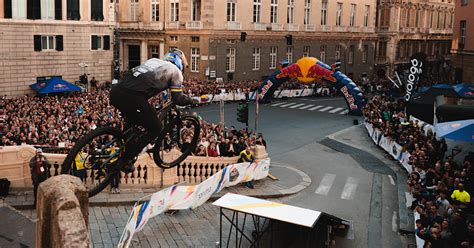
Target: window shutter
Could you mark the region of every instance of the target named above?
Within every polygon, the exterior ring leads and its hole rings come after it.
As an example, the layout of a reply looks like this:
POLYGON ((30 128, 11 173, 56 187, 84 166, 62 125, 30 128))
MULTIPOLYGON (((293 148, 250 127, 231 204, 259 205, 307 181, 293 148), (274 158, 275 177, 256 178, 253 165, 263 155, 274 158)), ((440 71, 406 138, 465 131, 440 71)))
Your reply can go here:
POLYGON ((12 0, 4 0, 4 18, 12 18, 12 0))
POLYGON ((43 50, 41 48, 41 35, 34 35, 34 51, 39 51, 43 50))
POLYGON ((41 5, 40 0, 27 0, 27 19, 41 19, 41 5))
POLYGON ((110 50, 110 37, 109 35, 105 35, 103 38, 104 43, 103 48, 105 50, 110 50))
POLYGON ((91 49, 93 50, 97 50, 98 48, 98 40, 96 35, 92 35, 91 38, 91 49))
POLYGON ((55 0, 55 4, 54 2, 55 8, 55 20, 62 20, 62 0, 55 0))
POLYGON ((61 35, 57 35, 56 38, 56 49, 57 51, 61 51, 65 50, 63 48, 63 36, 61 35))

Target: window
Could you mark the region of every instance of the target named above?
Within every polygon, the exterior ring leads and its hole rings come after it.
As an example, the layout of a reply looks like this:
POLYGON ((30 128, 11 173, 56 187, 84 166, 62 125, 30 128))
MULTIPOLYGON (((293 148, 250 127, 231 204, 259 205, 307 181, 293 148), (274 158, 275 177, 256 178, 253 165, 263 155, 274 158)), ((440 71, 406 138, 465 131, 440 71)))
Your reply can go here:
POLYGON ((200 21, 201 13, 201 0, 192 0, 191 5, 191 13, 192 21, 200 21))
POLYGON ((235 3, 236 0, 227 0, 227 21, 230 22, 235 22, 235 12, 236 8, 235 3))
POLYGON ((336 26, 341 26, 342 19, 342 15, 343 3, 337 3, 336 21, 336 26))
POLYGON ((368 45, 364 45, 363 47, 362 56, 362 63, 366 64, 365 63, 367 62, 368 54, 368 49, 369 49, 368 45))
POLYGON ((292 63, 293 59, 293 47, 288 46, 287 48, 286 55, 287 61, 290 63, 292 63))
POLYGON ((170 20, 171 22, 175 22, 179 21, 179 0, 171 0, 170 3, 170 20))
POLYGON ((198 48, 191 48, 191 66, 190 71, 193 72, 199 72, 199 67, 200 49, 198 48))
MULTIPOLYGON (((26 0, 26 5, 27 3, 26 10, 26 18, 35 20, 36 19, 41 19, 41 0, 26 0)), ((15 0, 14 2, 16 2, 15 0)))
POLYGON ((139 0, 130 0, 130 21, 134 21, 134 22, 138 21, 139 15, 139 0))
POLYGON ((356 4, 351 4, 351 10, 350 15, 349 26, 353 27, 355 24, 356 7, 356 4))
POLYGON ((304 11, 304 25, 310 24, 311 22, 311 0, 305 0, 304 11))
POLYGON ((169 36, 169 40, 172 42, 177 42, 178 40, 178 36, 177 36, 171 35, 173 36, 169 36))
MULTIPOLYGON (((103 11, 103 0, 91 0, 91 20, 96 21, 102 21, 104 20, 103 11)), ((136 0, 137 2, 139 1, 137 0, 136 0)))
POLYGON ((310 55, 310 46, 304 46, 303 49, 303 57, 309 57, 310 55))
POLYGON ((278 21, 278 0, 271 0, 270 11, 270 22, 273 23, 277 23, 278 21))
POLYGON ((153 58, 159 58, 159 46, 155 45, 151 45, 153 46, 150 46, 150 57, 153 58))
POLYGON ((34 35, 34 51, 53 51, 51 50, 62 51, 63 49, 63 36, 61 35, 34 35))
POLYGON ((5 1, 4 5, 5 14, 5 18, 22 19, 26 19, 27 17, 27 0, 13 0, 11 1, 5 1), (6 4, 8 3, 12 4, 9 6, 6 4))
POLYGON ((354 47, 355 49, 354 45, 350 45, 349 49, 348 64, 353 64, 354 60, 354 47))
POLYGON ((108 35, 98 36, 100 35, 92 35, 91 38, 91 50, 110 50, 110 36, 108 35))
POLYGON ((407 9, 406 12, 406 27, 410 27, 411 15, 411 9, 407 9))
POLYGON ((152 21, 156 22, 159 21, 160 18, 158 17, 160 16, 159 9, 159 0, 151 0, 151 11, 152 21))
POLYGON ((341 50, 341 45, 336 45, 335 48, 335 59, 336 61, 340 60, 341 50))
POLYGON ((385 58, 387 54, 387 42, 385 41, 381 41, 379 42, 378 57, 381 57, 385 58))
POLYGON ((198 36, 191 36, 191 41, 194 42, 199 42, 200 41, 200 37, 198 36))
POLYGON ((227 48, 226 59, 226 72, 235 72, 235 57, 236 49, 234 48, 227 48))
POLYGON ((294 0, 288 0, 288 4, 287 19, 287 23, 290 24, 294 23, 294 0))
POLYGON ((261 0, 254 0, 253 3, 253 22, 256 23, 260 23, 261 11, 261 0))
POLYGON ((464 49, 464 47, 466 39, 466 21, 464 20, 463 19, 460 23, 460 36, 459 43, 460 47, 458 48, 463 49, 464 49))
POLYGON ((46 19, 51 20, 53 19, 54 11, 54 0, 42 0, 40 1, 41 11, 41 19, 46 19))
POLYGON ((326 61, 326 47, 325 45, 321 45, 320 48, 320 57, 319 57, 321 61, 324 61, 322 62, 326 61))
POLYGON ((369 19, 370 11, 370 7, 369 5, 365 5, 364 18, 364 27, 368 27, 369 25, 369 19))
POLYGON ((253 48, 252 60, 252 64, 253 66, 252 70, 260 70, 260 48, 253 48))
POLYGON ((321 17, 321 25, 323 26, 327 25, 327 18, 328 4, 328 0, 322 0, 321 17))
POLYGON ((78 0, 67 0, 67 20, 80 20, 80 1, 78 0))
POLYGON ((277 47, 270 47, 270 65, 269 69, 275 69, 277 64, 277 47))

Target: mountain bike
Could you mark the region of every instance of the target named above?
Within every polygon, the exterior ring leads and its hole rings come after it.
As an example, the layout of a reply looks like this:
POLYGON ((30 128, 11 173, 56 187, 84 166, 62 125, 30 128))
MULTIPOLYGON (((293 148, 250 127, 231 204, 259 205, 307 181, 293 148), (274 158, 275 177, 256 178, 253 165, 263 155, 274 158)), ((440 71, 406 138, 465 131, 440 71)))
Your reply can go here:
MULTIPOLYGON (((111 182, 114 177, 120 176, 120 169, 117 163, 118 159, 122 156, 127 148, 127 144, 133 139, 139 137, 145 131, 142 127, 135 125, 131 125, 123 130, 109 126, 97 128, 79 139, 68 154, 62 165, 62 174, 70 174, 78 177, 85 183, 90 198, 99 193, 111 182)), ((168 101, 161 107, 156 108, 158 117, 162 123, 163 129, 153 142, 151 142, 152 148, 148 150, 148 154, 152 153, 154 162, 160 167, 164 169, 172 168, 182 162, 191 152, 195 150, 197 145, 201 128, 200 123, 197 117, 188 113, 181 113, 181 109, 172 102, 168 101)), ((134 163, 137 158, 129 162, 134 163)), ((129 123, 126 119, 124 123, 129 123)))

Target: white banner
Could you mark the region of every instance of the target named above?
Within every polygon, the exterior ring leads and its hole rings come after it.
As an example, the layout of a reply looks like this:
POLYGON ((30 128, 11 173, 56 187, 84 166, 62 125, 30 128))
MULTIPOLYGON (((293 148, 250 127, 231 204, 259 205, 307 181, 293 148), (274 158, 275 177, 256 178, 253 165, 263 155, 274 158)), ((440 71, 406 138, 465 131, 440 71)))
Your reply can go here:
POLYGON ((374 131, 371 137, 374 142, 374 143, 378 145, 379 143, 379 141, 381 137, 382 136, 380 131, 378 129, 374 129, 374 131))
POLYGON ((212 194, 218 193, 223 188, 235 185, 239 183, 262 179, 267 177, 271 160, 268 158, 261 161, 253 163, 242 163, 229 165, 198 185, 190 186, 181 186, 175 185, 155 193, 149 196, 150 200, 140 201, 135 204, 132 210, 131 215, 119 242, 118 247, 128 247, 135 233, 143 229, 149 219, 168 210, 187 209, 193 209, 198 207, 204 203, 210 198, 212 194))
POLYGON ((369 137, 372 137, 374 130, 372 124, 371 124, 367 122, 366 121, 365 126, 368 132, 369 137))
POLYGON ((383 148, 386 152, 389 152, 390 150, 391 141, 384 136, 382 134, 382 137, 380 139, 379 146, 383 148))
POLYGON ((389 153, 390 153, 395 160, 400 161, 402 156, 402 147, 398 144, 396 142, 392 141, 390 145, 389 153))
POLYGON ((403 152, 403 153, 400 160, 399 161, 409 174, 411 174, 412 170, 412 166, 409 163, 409 162, 411 155, 407 152, 403 152))

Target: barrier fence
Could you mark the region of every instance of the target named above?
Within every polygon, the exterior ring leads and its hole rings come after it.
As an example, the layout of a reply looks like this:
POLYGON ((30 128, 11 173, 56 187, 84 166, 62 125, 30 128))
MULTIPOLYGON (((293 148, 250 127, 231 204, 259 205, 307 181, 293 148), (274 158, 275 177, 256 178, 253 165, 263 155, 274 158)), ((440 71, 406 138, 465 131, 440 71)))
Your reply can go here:
MULTIPOLYGON (((374 142, 376 144, 383 149, 402 165, 409 174, 413 171, 413 167, 409 163, 411 155, 407 152, 403 151, 403 147, 394 141, 389 138, 385 137, 379 129, 373 127, 371 123, 365 122, 365 126, 367 130, 369 135, 374 142)), ((422 248, 424 245, 424 240, 415 235, 417 247, 422 248)), ((415 210, 414 215, 415 221, 421 217, 419 215, 415 210)))

